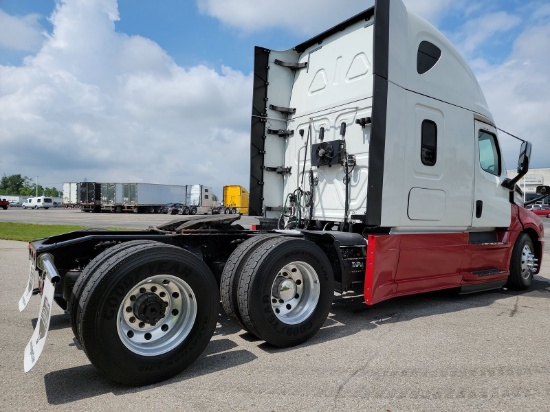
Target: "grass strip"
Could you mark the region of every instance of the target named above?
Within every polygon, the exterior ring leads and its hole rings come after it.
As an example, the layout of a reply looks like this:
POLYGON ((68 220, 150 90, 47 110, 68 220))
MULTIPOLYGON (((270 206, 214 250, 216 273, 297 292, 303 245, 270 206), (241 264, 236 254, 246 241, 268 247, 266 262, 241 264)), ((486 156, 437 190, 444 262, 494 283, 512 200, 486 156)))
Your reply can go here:
MULTIPOLYGON (((0 239, 20 241, 29 241, 79 230, 85 229, 88 227, 75 225, 57 225, 35 224, 26 223, 4 222, 0 222, 0 239)), ((129 230, 122 228, 105 228, 111 230, 129 230)))

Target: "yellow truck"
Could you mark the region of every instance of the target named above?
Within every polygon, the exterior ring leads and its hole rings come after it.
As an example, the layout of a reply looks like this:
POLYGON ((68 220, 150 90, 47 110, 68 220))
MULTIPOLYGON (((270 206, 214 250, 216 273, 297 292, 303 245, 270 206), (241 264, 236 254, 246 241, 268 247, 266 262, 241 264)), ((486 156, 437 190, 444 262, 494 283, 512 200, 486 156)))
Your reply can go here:
POLYGON ((223 187, 223 200, 224 212, 227 214, 248 214, 249 198, 249 192, 243 187, 239 185, 228 185, 223 187))

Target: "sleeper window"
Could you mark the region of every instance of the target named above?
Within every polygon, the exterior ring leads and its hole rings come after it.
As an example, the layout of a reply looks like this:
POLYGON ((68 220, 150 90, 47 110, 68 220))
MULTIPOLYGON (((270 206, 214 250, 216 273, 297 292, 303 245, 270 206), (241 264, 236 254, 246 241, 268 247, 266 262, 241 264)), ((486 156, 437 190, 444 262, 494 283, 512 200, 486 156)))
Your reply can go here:
POLYGON ((429 166, 435 166, 437 159, 437 127, 436 123, 430 120, 425 120, 422 122, 421 139, 421 160, 424 165, 429 166))
POLYGON ((417 71, 419 74, 423 74, 433 68, 441 56, 441 51, 438 47, 431 43, 427 41, 422 41, 419 46, 417 54, 417 71))

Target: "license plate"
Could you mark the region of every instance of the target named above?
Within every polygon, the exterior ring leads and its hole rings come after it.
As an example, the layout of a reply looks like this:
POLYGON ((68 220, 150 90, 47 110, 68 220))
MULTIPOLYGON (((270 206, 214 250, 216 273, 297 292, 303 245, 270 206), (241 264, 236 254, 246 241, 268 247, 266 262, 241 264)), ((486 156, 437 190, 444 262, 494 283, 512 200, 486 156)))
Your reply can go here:
POLYGON ((55 287, 49 276, 44 276, 44 281, 42 297, 38 320, 33 334, 24 351, 24 371, 27 372, 31 370, 38 360, 44 348, 47 334, 49 327, 51 316, 52 305, 55 291, 55 287))
POLYGON ((19 310, 20 312, 24 310, 28 304, 33 294, 33 288, 34 290, 36 272, 34 266, 32 259, 30 265, 29 275, 26 289, 25 290, 19 301, 19 310))

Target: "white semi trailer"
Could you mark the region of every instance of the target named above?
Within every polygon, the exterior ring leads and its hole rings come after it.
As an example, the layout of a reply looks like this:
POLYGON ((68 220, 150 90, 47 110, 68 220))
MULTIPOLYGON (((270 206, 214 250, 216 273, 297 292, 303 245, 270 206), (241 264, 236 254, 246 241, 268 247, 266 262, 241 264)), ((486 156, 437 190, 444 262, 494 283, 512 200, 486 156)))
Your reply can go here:
POLYGON ((181 203, 187 197, 187 186, 183 185, 170 185, 143 183, 122 183, 122 201, 121 208, 125 211, 159 213, 163 205, 169 203, 181 203))
POLYGON ((467 64, 445 37, 428 23, 408 12, 400 0, 377 0, 372 8, 285 52, 256 47, 251 129, 249 214, 261 218, 260 227, 244 231, 235 215, 188 217, 140 232, 83 231, 30 242, 31 271, 19 308, 24 309, 37 280, 42 294, 41 319, 25 351, 25 371, 34 365, 44 345, 53 300, 68 310, 73 331, 91 362, 110 379, 126 384, 150 384, 181 372, 202 353, 216 327, 220 297, 226 313, 252 335, 274 346, 285 347, 303 343, 319 331, 331 307, 334 291, 361 294, 367 306, 397 296, 455 287, 463 293, 506 287, 525 290, 539 270, 543 252, 543 224, 515 194, 516 182, 527 173, 532 145, 522 140, 518 162, 518 175, 510 180, 506 175, 498 131, 479 85, 467 64))
POLYGON ((63 196, 62 201, 63 207, 68 208, 74 208, 79 206, 79 184, 76 182, 64 182, 63 185, 63 196))

